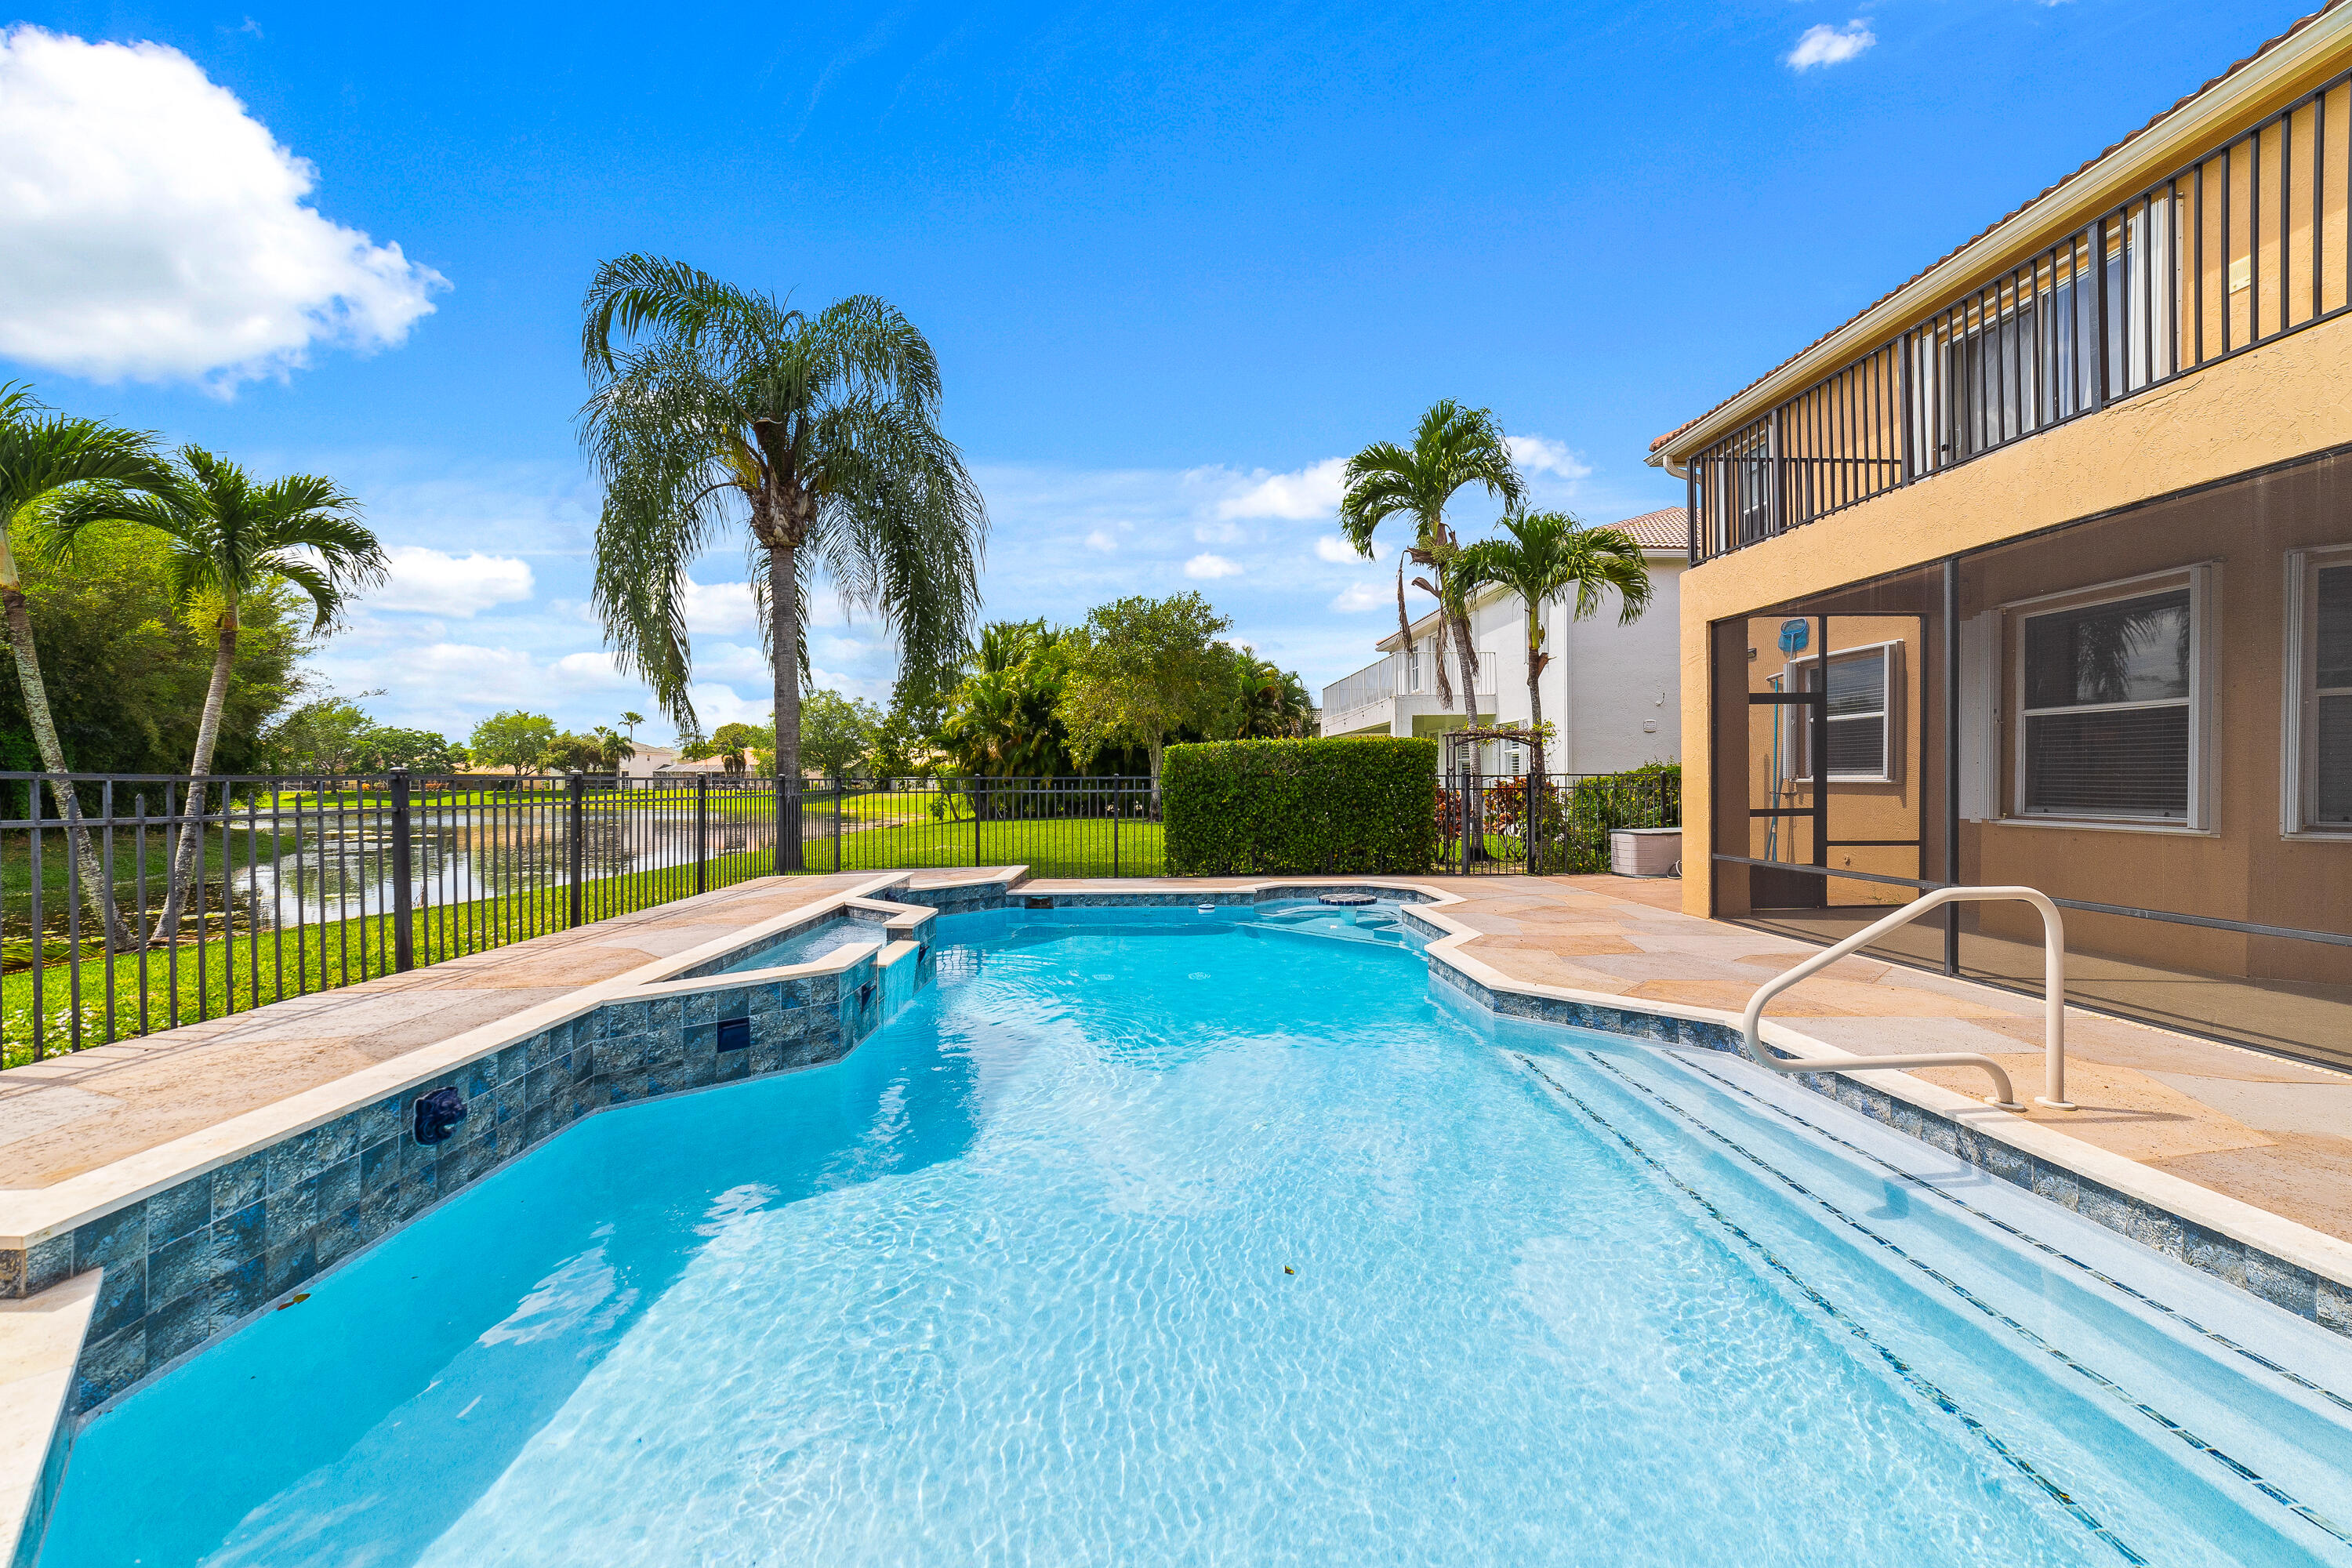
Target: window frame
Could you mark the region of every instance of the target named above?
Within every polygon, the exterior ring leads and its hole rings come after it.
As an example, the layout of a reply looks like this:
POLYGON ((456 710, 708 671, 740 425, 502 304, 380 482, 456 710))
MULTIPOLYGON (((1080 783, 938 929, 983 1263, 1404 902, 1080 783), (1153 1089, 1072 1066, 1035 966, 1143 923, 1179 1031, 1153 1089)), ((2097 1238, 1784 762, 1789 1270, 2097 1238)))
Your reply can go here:
MULTIPOLYGON (((1881 721, 1881 771, 1874 773, 1829 772, 1828 784, 1897 784, 1900 781, 1898 761, 1902 753, 1896 743, 1897 698, 1900 678, 1900 654, 1906 640, 1898 637, 1830 650, 1826 659, 1833 661, 1875 653, 1879 656, 1882 679, 1881 706, 1876 715, 1881 721)), ((1789 776, 1789 782, 1811 786, 1810 737, 1797 748, 1801 769, 1789 776)), ((1783 668, 1791 675, 1823 662, 1823 655, 1809 654, 1790 659, 1783 668)), ((1811 721, 1811 704, 1791 705, 1803 724, 1811 721)), ((1858 713, 1843 716, 1849 721, 1871 716, 1858 713)), ((1825 701, 1823 722, 1837 722, 1827 716, 1825 701)))
POLYGON ((2310 820, 2317 801, 2317 720, 2320 696, 2352 693, 2352 687, 2322 692, 2317 687, 2317 587, 2321 570, 2352 568, 2352 545, 2301 547, 2284 552, 2281 834, 2290 839, 2352 841, 2352 823, 2325 824, 2310 820))
POLYGON ((2004 683, 2007 710, 1996 719, 2011 754, 2001 822, 2005 825, 2210 835, 2214 694, 2214 649, 2218 647, 2216 577, 2218 563, 2206 562, 2039 596, 2002 605, 2004 654, 2009 667, 2004 683), (2187 805, 2183 815, 2031 809, 2026 805, 2029 720, 2049 714, 2178 707, 2188 709, 2187 805), (2190 652, 2187 696, 2180 698, 2034 708, 2027 707, 2027 623, 2044 615, 2089 609, 2184 588, 2189 594, 2190 652))

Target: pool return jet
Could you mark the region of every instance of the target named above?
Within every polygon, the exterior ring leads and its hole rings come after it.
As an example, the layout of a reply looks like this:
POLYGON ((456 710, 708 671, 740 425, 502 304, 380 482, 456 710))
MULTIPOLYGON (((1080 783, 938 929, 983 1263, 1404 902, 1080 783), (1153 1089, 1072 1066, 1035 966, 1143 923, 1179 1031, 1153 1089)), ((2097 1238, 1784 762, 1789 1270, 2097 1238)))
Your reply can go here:
POLYGON ((2044 934, 2045 1002, 2045 1093, 2035 1098, 2040 1104, 2058 1110, 2075 1110, 2065 1095, 2063 1029, 2064 996, 2064 951, 2063 920, 2053 900, 2036 889, 2022 886, 1949 887, 1932 891, 1765 983, 1751 995, 1742 1023, 1744 1053, 1756 1063, 1780 1075, 1882 1068, 1906 1069, 1935 1066, 1979 1067, 1992 1077, 1999 1094, 1987 1102, 2005 1110, 2022 1111, 2006 1070, 1990 1057, 1978 1053, 1947 1053, 1803 1059, 1777 1058, 1762 1044, 1759 1030, 1763 1008, 1772 997, 1888 932, 1932 910, 1953 903, 2018 900, 2032 904, 2041 914, 2044 934))

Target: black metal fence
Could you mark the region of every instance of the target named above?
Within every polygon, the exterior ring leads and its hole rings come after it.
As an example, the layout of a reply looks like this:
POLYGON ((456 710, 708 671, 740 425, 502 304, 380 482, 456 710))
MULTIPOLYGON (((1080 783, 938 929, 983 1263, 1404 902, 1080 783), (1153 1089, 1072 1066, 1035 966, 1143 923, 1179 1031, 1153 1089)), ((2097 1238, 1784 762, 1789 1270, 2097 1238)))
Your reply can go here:
POLYGON ((1512 875, 1587 874, 1610 870, 1612 831, 1626 828, 1679 827, 1681 821, 1680 771, 1663 768, 1620 774, 1452 774, 1442 778, 1437 801, 1440 870, 1451 873, 1512 875))
MULTIPOLYGON (((708 773, 648 780, 579 774, 211 778, 0 773, 0 1055, 9 1066, 449 960, 769 875, 1026 865, 1037 877, 1157 876, 1165 872, 1163 825, 1149 780, 1131 778, 856 780, 795 787, 767 777, 708 773)), ((1439 795, 1440 871, 1549 873, 1606 869, 1610 828, 1679 823, 1678 777, 1466 776, 1446 779, 1439 795)))
POLYGON ((793 787, 766 777, 704 773, 643 781, 584 774, 322 777, 68 775, 0 773, 0 1058, 11 1065, 436 963, 769 875, 1027 864, 1037 876, 1157 875, 1162 868, 1160 825, 1147 779, 867 781, 793 787))

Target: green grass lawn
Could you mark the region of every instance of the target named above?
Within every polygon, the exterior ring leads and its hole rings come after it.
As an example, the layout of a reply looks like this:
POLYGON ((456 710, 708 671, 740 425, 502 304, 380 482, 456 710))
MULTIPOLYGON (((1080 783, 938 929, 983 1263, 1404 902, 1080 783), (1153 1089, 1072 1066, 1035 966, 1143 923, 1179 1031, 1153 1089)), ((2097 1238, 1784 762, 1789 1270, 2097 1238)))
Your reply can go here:
POLYGON ((803 847, 804 869, 815 872, 930 868, 1026 864, 1036 877, 1156 876, 1164 867, 1163 828, 1160 823, 1128 819, 1115 824, 1107 818, 1070 818, 981 822, 976 827, 970 816, 958 820, 924 819, 856 831, 844 830, 837 868, 831 837, 809 840, 803 847))
MULTIPOLYGON (((803 841, 803 875, 1024 864, 1040 878, 1160 874, 1164 865, 1161 825, 1132 819, 1065 818, 995 821, 930 817, 926 796, 872 794, 845 798, 839 856, 829 830, 803 841)), ((150 1030, 179 1023, 219 1016, 288 997, 349 984, 392 969, 391 918, 373 914, 262 930, 257 942, 241 931, 180 944, 175 967, 163 952, 149 953, 143 982, 136 957, 119 959, 114 972, 114 1038, 138 1035, 142 994, 150 1030)), ((422 965, 562 930, 569 924, 569 889, 542 885, 515 895, 419 909, 412 922, 416 961, 422 965)), ((632 871, 582 883, 583 918, 590 921, 685 898, 695 890, 691 865, 632 871)), ((36 972, 26 967, 0 976, 0 1058, 12 1067, 30 1058, 36 972)), ((50 963, 38 971, 45 1054, 69 1050, 72 972, 68 963, 50 963)), ((82 1045, 107 1040, 105 977, 101 963, 81 965, 82 1045)), ((772 853, 764 847, 712 858, 703 879, 711 889, 772 872, 772 853)), ((20 937, 11 944, 18 963, 29 956, 29 943, 20 937)), ((829 796, 811 821, 831 825, 829 796)))
MULTIPOLYGON (((175 998, 179 1023, 220 1016, 280 999, 352 984, 391 970, 394 938, 390 916, 371 915, 262 930, 257 942, 241 931, 148 954, 143 983, 136 956, 118 958, 114 978, 115 1038, 140 1034, 140 1001, 145 995, 150 1030, 171 1026, 175 998)), ((541 886, 522 894, 419 909, 412 923, 418 966, 562 930, 569 925, 569 889, 541 886)), ((593 921, 675 900, 693 892, 691 866, 625 873, 582 883, 583 919, 593 921)), ((26 967, 0 976, 0 1065, 14 1067, 31 1059, 36 972, 26 967)), ((72 966, 54 962, 38 971, 45 1055, 71 1049, 72 966)), ((87 961, 80 968, 83 1046, 106 1041, 106 983, 102 963, 87 961)), ((706 885, 713 889, 772 871, 772 852, 761 849, 712 858, 706 870, 706 885)))

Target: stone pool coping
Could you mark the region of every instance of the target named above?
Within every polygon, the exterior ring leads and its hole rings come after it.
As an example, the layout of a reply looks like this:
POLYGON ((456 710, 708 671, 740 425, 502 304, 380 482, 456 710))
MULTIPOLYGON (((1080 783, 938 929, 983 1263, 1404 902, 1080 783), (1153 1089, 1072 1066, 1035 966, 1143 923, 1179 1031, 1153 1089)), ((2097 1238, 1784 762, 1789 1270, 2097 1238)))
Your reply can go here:
MULTIPOLYGON (((869 960, 880 970, 928 951, 925 928, 936 915, 1008 906, 1059 908, 1250 904, 1343 888, 1405 895, 1405 923, 1426 939, 1433 981, 1489 1014, 1605 1029, 1664 1047, 1738 1053, 1738 1016, 1724 1009, 1541 984, 1507 974, 1469 951, 1486 933, 1446 912, 1466 900, 1440 884, 1402 878, 1275 878, 1207 885, 1163 878, 1023 891, 1026 868, 1009 867, 909 886, 917 872, 889 872, 509 1016, 43 1188, 0 1192, 0 1247, 21 1253, 155 1194, 432 1082, 613 1004, 645 1003, 773 984, 783 976, 842 973, 869 960), (809 963, 740 973, 689 973, 794 929, 846 914, 880 927, 880 949, 860 942, 809 963)), ((2337 1332, 2352 1336, 2352 1244, 1995 1108, 1896 1068, 1803 1075, 1797 1081, 2002 1178, 2337 1332)), ((36 1293, 0 1301, 0 1404, 13 1418, 0 1450, 0 1530, 27 1563, 78 1421, 114 1398, 77 1405, 76 1377, 106 1272, 92 1266, 36 1293)), ((1855 1055, 1783 1024, 1766 1022, 1763 1039, 1780 1053, 1837 1061, 1855 1055)), ((268 1306, 268 1301, 184 1352, 192 1355, 268 1306)))

